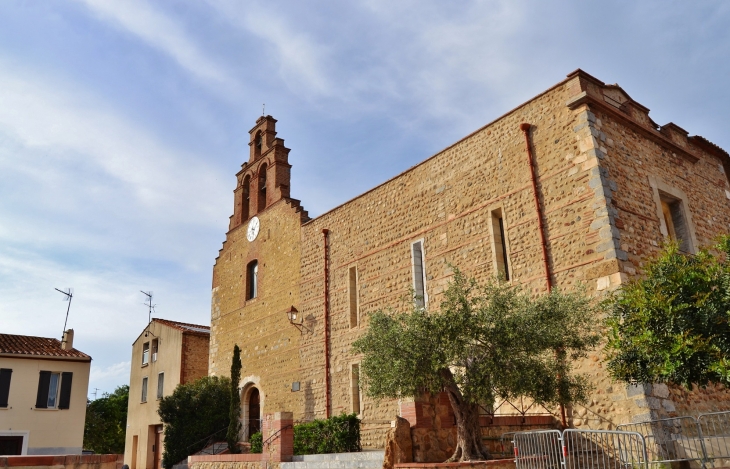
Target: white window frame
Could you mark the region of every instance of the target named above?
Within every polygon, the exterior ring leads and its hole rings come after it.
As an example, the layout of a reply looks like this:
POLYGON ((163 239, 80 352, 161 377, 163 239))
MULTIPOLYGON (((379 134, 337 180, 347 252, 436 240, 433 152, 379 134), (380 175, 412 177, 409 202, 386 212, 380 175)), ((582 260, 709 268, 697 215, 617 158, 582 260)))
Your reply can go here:
POLYGON ((60 396, 61 382, 62 377, 60 372, 51 372, 50 377, 48 394, 47 403, 47 409, 58 409, 60 396), (53 379, 55 375, 56 379, 56 386, 55 393, 52 393, 53 379))
POLYGON ((29 436, 30 431, 20 430, 9 430, 5 431, 0 431, 0 436, 19 436, 23 437, 22 449, 21 450, 21 455, 27 455, 29 436))
POLYGON ((164 393, 164 372, 159 372, 158 374, 157 389, 157 400, 161 399, 163 397, 164 393))
POLYGON ((423 290, 423 308, 427 308, 428 304, 427 284, 426 277, 427 279, 425 248, 425 242, 423 238, 410 242, 411 271, 412 271, 412 287, 414 291, 414 302, 417 302, 418 292, 416 286, 416 276, 417 278, 416 265, 414 255, 414 245, 420 244, 421 256, 421 270, 423 290))
POLYGON ((141 397, 141 403, 145 403, 147 402, 148 394, 148 377, 144 377, 142 378, 141 397))
POLYGON ((150 352, 151 342, 147 342, 143 343, 142 356, 142 366, 145 366, 149 364, 150 352))

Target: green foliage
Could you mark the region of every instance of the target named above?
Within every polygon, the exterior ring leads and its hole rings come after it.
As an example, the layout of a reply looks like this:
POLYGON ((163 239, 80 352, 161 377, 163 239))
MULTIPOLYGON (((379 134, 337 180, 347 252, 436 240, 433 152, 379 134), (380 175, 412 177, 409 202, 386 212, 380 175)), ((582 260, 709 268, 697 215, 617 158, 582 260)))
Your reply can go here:
POLYGON ((93 451, 98 454, 120 454, 124 453, 129 390, 129 385, 123 385, 116 388, 112 394, 105 393, 101 398, 88 402, 87 406, 84 433, 84 448, 93 451))
POLYGON ((354 352, 363 355, 361 366, 361 380, 369 396, 376 398, 397 398, 418 396, 424 391, 436 393, 455 384, 462 395, 464 403, 492 406, 497 398, 529 397, 544 405, 584 401, 589 387, 585 377, 571 374, 571 361, 583 356, 598 343, 599 337, 595 327, 601 306, 590 299, 581 290, 570 293, 555 290, 548 294, 534 298, 516 286, 511 286, 495 279, 481 285, 455 269, 455 275, 445 294, 445 299, 437 312, 414 308, 407 312, 392 312, 378 311, 370 315, 370 324, 366 333, 353 344, 354 352))
POLYGON ((236 343, 233 352, 231 369, 230 378, 231 376, 230 387, 230 399, 229 418, 230 422, 226 436, 229 451, 234 454, 239 452, 238 444, 241 430, 240 413, 240 394, 238 386, 240 379, 242 365, 240 357, 240 349, 236 343))
MULTIPOLYGON (((360 439, 360 421, 355 414, 343 414, 326 419, 319 419, 304 423, 294 425, 294 454, 298 455, 349 452, 361 452, 360 439)), ((251 435, 249 439, 251 453, 263 453, 263 437, 261 431, 251 435)))
POLYGON ((730 328, 728 321, 730 308, 730 237, 724 235, 712 249, 704 249, 695 255, 682 254, 676 244, 667 244, 660 254, 646 265, 644 277, 627 284, 610 299, 611 312, 607 320, 609 332, 606 348, 609 372, 616 379, 632 383, 669 382, 690 388, 693 383, 702 386, 712 383, 730 384, 730 328))
POLYGON ((193 383, 178 385, 172 395, 162 398, 159 404, 158 414, 165 425, 165 447, 162 464, 167 469, 189 455, 201 450, 206 443, 207 437, 217 432, 222 436, 229 423, 230 391, 230 378, 213 376, 201 378, 193 383))
POLYGON ((250 453, 263 453, 263 437, 261 432, 256 432, 249 437, 250 449, 250 453))
POLYGON ((298 455, 349 452, 356 452, 361 451, 360 440, 360 421, 355 414, 342 414, 342 415, 300 424, 294 425, 294 454, 298 455))

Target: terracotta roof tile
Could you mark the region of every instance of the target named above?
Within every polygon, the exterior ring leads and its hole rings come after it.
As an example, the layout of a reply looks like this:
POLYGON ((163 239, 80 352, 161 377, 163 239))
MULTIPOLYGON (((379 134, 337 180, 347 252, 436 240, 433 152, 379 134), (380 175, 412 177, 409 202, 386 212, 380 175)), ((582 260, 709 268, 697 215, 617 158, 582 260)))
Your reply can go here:
POLYGON ((184 332, 192 332, 206 334, 210 334, 210 327, 208 326, 185 323, 163 319, 157 318, 153 318, 152 320, 176 329, 180 330, 184 332))
POLYGON ((73 348, 69 350, 63 350, 61 347, 61 342, 59 339, 39 337, 5 334, 0 334, 0 354, 25 355, 58 357, 81 358, 92 360, 90 356, 73 348))

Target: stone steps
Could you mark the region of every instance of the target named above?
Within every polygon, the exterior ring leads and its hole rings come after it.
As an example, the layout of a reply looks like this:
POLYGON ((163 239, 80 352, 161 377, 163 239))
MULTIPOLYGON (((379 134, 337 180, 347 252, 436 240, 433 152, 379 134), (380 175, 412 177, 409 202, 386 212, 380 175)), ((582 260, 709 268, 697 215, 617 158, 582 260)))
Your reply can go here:
POLYGON ((384 451, 361 451, 363 452, 307 455, 294 455, 291 462, 285 463, 280 463, 280 469, 378 469, 382 468, 384 456, 384 451))

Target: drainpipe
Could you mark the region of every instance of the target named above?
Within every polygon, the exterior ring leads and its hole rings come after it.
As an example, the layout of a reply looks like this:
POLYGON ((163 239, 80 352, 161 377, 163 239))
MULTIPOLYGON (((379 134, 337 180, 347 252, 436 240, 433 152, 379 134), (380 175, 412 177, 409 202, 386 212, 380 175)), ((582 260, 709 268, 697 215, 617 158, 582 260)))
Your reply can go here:
MULTIPOLYGON (((547 252, 547 245, 543 220, 543 213, 539 201, 537 185, 534 166, 535 162, 529 133, 531 126, 529 123, 521 123, 520 128, 523 132, 525 137, 526 149, 528 157, 528 163, 530 170, 533 194, 538 221, 539 232, 542 248, 542 256, 546 282, 548 293, 553 287, 547 252)), ((567 428, 567 421, 565 407, 561 402, 560 406, 561 422, 563 428, 567 428)), ((561 352, 556 350, 556 356, 561 352)))
POLYGON ((322 229, 324 241, 324 331, 325 335, 324 340, 325 368, 325 392, 326 418, 330 418, 330 365, 329 342, 329 240, 329 229, 322 229))
POLYGON ((534 156, 533 156, 529 133, 531 126, 529 123, 521 123, 520 128, 524 134, 528 159, 528 163, 530 170, 533 194, 538 220, 539 233, 542 247, 542 256, 548 292, 552 290, 552 283, 548 260, 547 249, 547 245, 543 220, 543 214, 540 206, 536 179, 534 167, 534 156))

